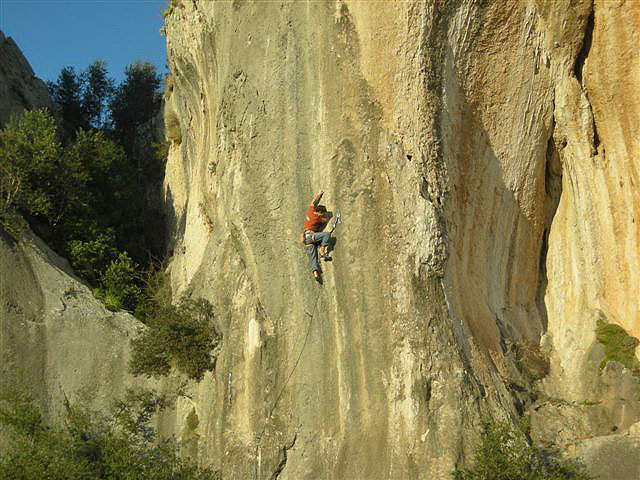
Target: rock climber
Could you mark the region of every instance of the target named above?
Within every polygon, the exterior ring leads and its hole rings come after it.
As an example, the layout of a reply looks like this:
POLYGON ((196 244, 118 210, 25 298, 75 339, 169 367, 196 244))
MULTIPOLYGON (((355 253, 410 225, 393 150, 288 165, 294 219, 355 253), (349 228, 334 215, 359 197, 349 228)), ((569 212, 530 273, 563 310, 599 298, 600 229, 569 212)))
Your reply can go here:
POLYGON ((323 258, 328 259, 331 233, 322 231, 329 221, 330 217, 325 206, 319 204, 324 192, 320 191, 313 199, 306 212, 306 217, 304 223, 304 228, 303 241, 309 258, 310 264, 314 278, 321 283, 321 271, 319 262, 319 258, 323 258))

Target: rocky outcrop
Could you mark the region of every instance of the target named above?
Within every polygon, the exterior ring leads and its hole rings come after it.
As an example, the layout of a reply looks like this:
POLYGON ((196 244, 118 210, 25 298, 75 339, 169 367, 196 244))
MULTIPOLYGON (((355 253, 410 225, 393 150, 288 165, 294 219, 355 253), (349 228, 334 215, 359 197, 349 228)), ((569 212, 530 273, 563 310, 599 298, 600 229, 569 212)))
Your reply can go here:
POLYGON ((205 296, 215 304, 225 345, 215 373, 194 387, 189 412, 197 415, 198 456, 233 478, 448 478, 455 464, 467 458, 482 419, 530 412, 541 436, 558 437, 553 420, 565 407, 584 416, 582 428, 568 433, 562 445, 626 429, 640 417, 637 376, 616 362, 604 362, 604 348, 596 339, 597 320, 606 319, 638 337, 637 270, 637 143, 632 131, 638 112, 638 56, 633 54, 640 10, 635 2, 586 1, 406 2, 202 2, 173 0, 165 21, 173 86, 166 102, 171 144, 165 192, 174 219, 171 273, 174 290, 205 296), (297 238, 305 209, 314 193, 323 187, 328 208, 340 208, 345 221, 338 233, 334 261, 324 266, 324 286, 314 284, 297 238))
POLYGON ((13 40, 6 36, 0 31, 0 127, 8 120, 12 114, 19 113, 25 109, 32 109, 51 105, 46 85, 43 81, 36 77, 31 67, 13 40))
POLYGON ((112 405, 113 401, 123 396, 126 388, 142 384, 127 374, 130 355, 129 339, 138 332, 140 325, 129 313, 108 311, 100 301, 94 298, 87 286, 75 278, 67 262, 52 251, 36 237, 27 232, 21 241, 17 242, 0 230, 0 352, 2 364, 2 375, 16 374, 19 381, 27 387, 42 406, 48 418, 55 419, 63 413, 64 398, 74 401, 79 398, 88 399, 91 406, 100 409, 112 405))
POLYGON ((576 457, 582 458, 588 467, 588 471, 594 478, 607 479, 635 479, 640 478, 640 463, 638 459, 638 452, 640 448, 640 423, 636 423, 626 431, 620 434, 593 437, 580 441, 568 451, 576 457))

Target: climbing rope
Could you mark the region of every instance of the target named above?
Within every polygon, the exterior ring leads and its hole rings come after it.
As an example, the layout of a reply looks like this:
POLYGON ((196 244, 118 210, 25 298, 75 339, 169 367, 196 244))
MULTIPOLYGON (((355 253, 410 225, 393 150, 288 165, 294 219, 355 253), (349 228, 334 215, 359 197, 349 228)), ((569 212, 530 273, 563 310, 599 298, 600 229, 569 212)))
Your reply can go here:
POLYGON ((290 379, 297 367, 299 363, 307 343, 318 302, 322 290, 320 286, 318 286, 317 294, 316 294, 311 311, 305 309, 304 314, 310 317, 302 346, 294 364, 281 387, 279 392, 264 422, 263 428, 257 437, 256 445, 254 455, 254 480, 258 480, 258 454, 263 436, 267 428, 267 424, 271 417, 290 379))

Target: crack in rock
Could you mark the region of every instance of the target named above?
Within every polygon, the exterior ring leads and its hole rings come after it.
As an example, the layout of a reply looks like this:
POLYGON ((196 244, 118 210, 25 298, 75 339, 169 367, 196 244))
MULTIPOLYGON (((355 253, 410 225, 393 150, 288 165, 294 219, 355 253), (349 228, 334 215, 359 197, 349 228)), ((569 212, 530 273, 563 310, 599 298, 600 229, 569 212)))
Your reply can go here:
POLYGON ((281 447, 281 457, 279 462, 275 470, 271 475, 270 480, 277 480, 285 467, 287 462, 288 457, 287 452, 295 445, 297 438, 297 431, 293 437, 293 438, 289 444, 286 444, 281 447))

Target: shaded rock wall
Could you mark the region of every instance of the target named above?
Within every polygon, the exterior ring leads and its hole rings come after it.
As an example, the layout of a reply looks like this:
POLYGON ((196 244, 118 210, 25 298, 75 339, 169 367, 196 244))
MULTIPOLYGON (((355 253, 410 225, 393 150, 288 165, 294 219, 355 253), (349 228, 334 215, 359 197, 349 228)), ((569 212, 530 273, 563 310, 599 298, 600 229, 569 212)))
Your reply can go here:
POLYGON ((31 67, 13 40, 6 36, 0 30, 0 125, 2 125, 10 118, 11 114, 18 113, 25 109, 31 109, 51 105, 46 85, 43 81, 36 77, 31 67))
POLYGON ((44 409, 47 418, 56 419, 63 413, 63 401, 65 396, 72 401, 87 393, 93 407, 102 408, 109 406, 124 394, 126 388, 138 383, 127 374, 127 365, 130 354, 129 339, 138 332, 139 324, 130 314, 109 312, 102 303, 94 298, 88 287, 75 278, 67 262, 54 253, 32 234, 27 234, 19 244, 0 230, 0 351, 2 363, 2 373, 17 372, 19 380, 30 389, 44 409))

